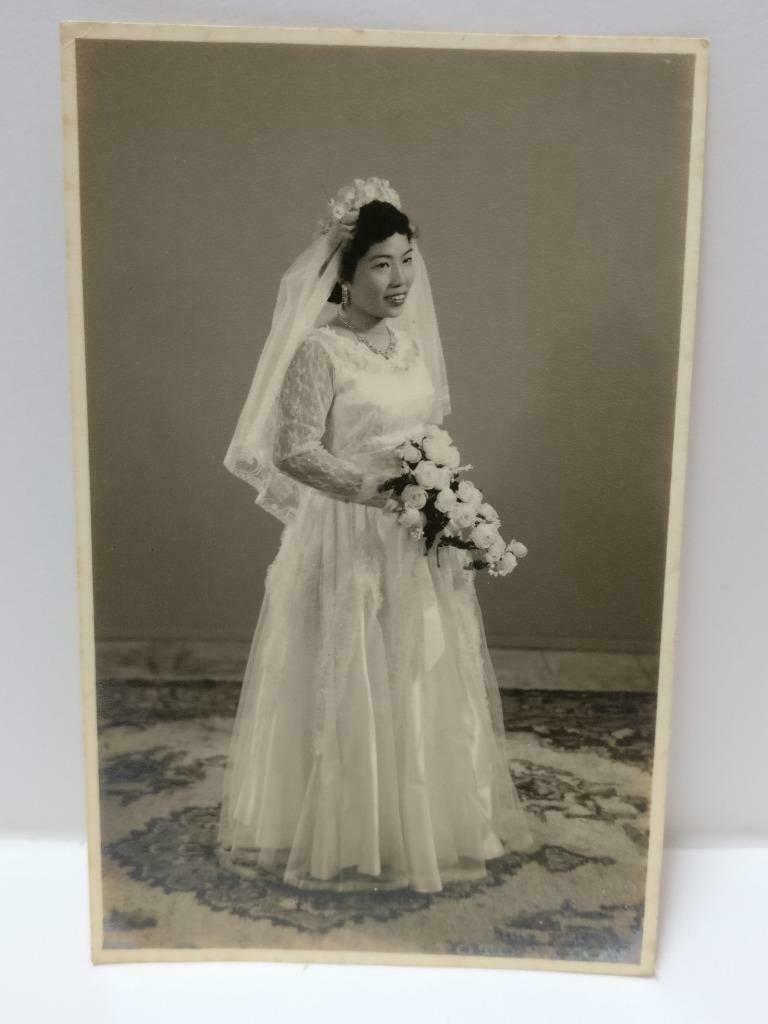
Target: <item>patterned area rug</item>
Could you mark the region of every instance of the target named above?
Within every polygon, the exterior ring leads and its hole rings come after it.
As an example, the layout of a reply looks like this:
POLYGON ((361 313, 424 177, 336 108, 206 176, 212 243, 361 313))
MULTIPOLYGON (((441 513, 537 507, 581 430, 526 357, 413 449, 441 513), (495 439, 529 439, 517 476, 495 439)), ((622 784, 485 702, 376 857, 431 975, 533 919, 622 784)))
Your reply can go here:
POLYGON ((483 881, 447 885, 441 893, 425 895, 406 890, 374 893, 301 893, 266 875, 247 879, 218 863, 215 841, 223 767, 240 686, 221 682, 159 683, 129 680, 100 682, 98 698, 105 944, 108 948, 265 948, 459 954, 638 963, 642 928, 655 697, 649 693, 609 693, 524 690, 503 692, 510 771, 528 812, 536 842, 534 850, 495 859, 483 881))

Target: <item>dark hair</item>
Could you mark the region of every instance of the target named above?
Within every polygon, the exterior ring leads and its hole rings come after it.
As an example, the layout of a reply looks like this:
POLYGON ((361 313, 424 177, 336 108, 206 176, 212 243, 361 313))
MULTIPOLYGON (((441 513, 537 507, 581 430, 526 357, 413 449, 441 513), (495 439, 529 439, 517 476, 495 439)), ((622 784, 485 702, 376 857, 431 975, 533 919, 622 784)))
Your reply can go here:
MULTIPOLYGON (((343 247, 340 264, 340 280, 346 282, 351 281, 359 261, 372 246, 385 240, 395 234, 404 234, 410 242, 419 232, 400 209, 385 201, 373 200, 361 206, 353 238, 343 247)), ((340 304, 342 300, 341 285, 337 281, 328 300, 332 303, 340 304)))

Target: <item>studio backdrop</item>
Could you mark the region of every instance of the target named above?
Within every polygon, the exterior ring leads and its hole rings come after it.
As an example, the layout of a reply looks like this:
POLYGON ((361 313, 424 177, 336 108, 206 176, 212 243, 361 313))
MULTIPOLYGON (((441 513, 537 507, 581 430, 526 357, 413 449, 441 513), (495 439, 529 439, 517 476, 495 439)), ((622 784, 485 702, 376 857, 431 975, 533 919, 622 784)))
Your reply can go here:
POLYGON ((454 403, 448 427, 508 527, 529 546, 529 560, 503 585, 477 577, 489 644, 500 646, 656 652, 660 635, 681 306, 693 66, 691 54, 474 51, 389 48, 372 62, 369 48, 79 40, 77 45, 84 300, 96 640, 249 640, 262 599, 265 570, 276 553, 281 526, 254 504, 251 489, 225 471, 222 462, 266 335, 281 273, 303 246, 328 197, 353 176, 389 178, 415 223, 430 271, 454 403))

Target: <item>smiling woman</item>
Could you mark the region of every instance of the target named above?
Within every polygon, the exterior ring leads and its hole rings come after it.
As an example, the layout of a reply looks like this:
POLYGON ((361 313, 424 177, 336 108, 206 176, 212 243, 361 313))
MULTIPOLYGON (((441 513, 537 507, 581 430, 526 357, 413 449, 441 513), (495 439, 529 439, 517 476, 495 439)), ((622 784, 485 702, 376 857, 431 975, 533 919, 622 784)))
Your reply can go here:
POLYGON ((677 590, 706 84, 706 45, 702 40, 548 37, 67 23, 62 26, 76 468, 94 954, 101 961, 174 958, 340 960, 545 967, 647 974, 653 965, 677 590), (490 528, 496 509, 532 546, 531 570, 491 584, 469 551, 517 557, 490 528), (453 421, 437 320, 425 260, 426 243, 439 266, 439 309, 455 397, 453 421), (405 203, 385 179, 355 179, 330 198, 346 167, 379 167, 397 177, 405 203), (463 453, 491 499, 457 476, 463 453), (349 88, 374 76, 386 89, 349 88))
MULTIPOLYGON (((413 282, 413 239, 417 233, 406 216, 390 202, 374 200, 363 205, 354 223, 355 229, 342 254, 339 287, 335 288, 330 301, 341 302, 344 313, 338 316, 341 325, 369 345, 379 348, 382 324, 387 330, 387 318, 399 316, 413 282)), ((387 333, 383 339, 385 346, 391 345, 391 338, 387 333)))
MULTIPOLYGON (((464 554, 452 548, 441 560, 424 552, 388 509, 380 485, 401 470, 397 447, 449 412, 448 389, 441 382, 442 354, 426 272, 412 227, 387 182, 371 179, 340 191, 337 216, 298 262, 310 287, 325 273, 336 276, 330 298, 343 307, 326 323, 293 274, 297 303, 282 301, 262 359, 269 359, 271 342, 282 337, 280 324, 311 323, 309 332, 288 328, 289 365, 274 383, 275 402, 270 421, 272 471, 296 488, 295 505, 283 504, 285 526, 279 551, 268 571, 265 596, 247 664, 226 773, 219 837, 224 863, 240 871, 275 872, 284 883, 307 889, 407 889, 436 893, 449 881, 486 878, 488 861, 532 844, 527 822, 506 765, 500 696, 487 648, 472 572, 466 571, 464 554)), ((243 414, 236 437, 240 463, 248 452, 259 462, 258 425, 243 414)), ((251 478, 280 497, 273 475, 251 478)))

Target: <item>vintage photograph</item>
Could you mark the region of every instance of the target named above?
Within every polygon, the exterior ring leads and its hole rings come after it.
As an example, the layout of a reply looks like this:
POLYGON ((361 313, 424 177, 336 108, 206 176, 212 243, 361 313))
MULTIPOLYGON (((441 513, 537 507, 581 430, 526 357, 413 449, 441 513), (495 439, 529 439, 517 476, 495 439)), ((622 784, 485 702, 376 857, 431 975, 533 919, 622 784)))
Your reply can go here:
POLYGON ((651 974, 655 958, 700 221, 707 50, 705 39, 540 36, 67 23, 61 28, 71 352, 93 960, 244 959, 465 965, 651 974))

